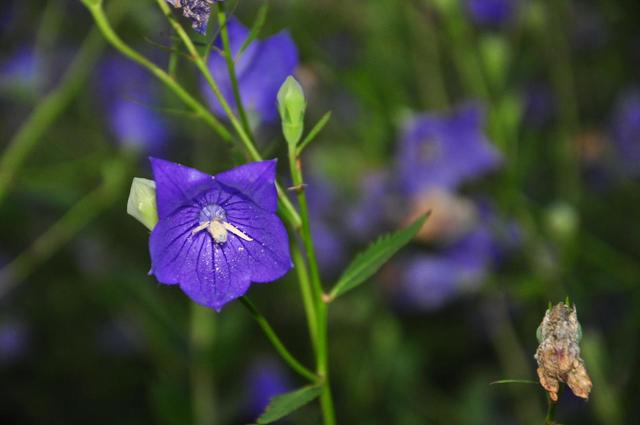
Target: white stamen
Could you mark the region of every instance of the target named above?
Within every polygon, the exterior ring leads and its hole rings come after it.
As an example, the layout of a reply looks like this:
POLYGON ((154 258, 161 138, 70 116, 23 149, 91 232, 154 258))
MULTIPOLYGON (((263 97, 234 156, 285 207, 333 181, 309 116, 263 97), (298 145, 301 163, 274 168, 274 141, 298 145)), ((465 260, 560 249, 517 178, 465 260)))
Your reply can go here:
POLYGON ((209 226, 209 222, 204 222, 206 223, 203 223, 199 226, 192 230, 192 235, 193 235, 205 229, 209 226))
POLYGON ((223 222, 222 224, 226 230, 227 230, 242 239, 246 241, 253 241, 253 239, 240 230, 234 226, 227 222, 223 222))

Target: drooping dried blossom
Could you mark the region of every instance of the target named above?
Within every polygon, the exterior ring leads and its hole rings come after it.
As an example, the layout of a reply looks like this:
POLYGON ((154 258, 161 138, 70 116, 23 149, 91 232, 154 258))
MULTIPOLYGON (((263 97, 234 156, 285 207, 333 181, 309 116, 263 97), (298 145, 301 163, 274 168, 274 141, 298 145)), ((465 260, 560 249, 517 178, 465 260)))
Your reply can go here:
POLYGON ((191 20, 193 29, 197 32, 204 35, 206 31, 210 15, 210 10, 213 0, 167 0, 173 7, 182 9, 183 16, 191 20))
POLYGON ((579 344, 582 334, 581 328, 577 318, 577 312, 575 306, 571 307, 562 302, 547 310, 538 331, 538 339, 540 344, 535 355, 538 365, 537 373, 541 384, 548 393, 551 400, 557 401, 560 383, 566 383, 577 397, 588 399, 592 387, 592 383, 580 354, 579 344))

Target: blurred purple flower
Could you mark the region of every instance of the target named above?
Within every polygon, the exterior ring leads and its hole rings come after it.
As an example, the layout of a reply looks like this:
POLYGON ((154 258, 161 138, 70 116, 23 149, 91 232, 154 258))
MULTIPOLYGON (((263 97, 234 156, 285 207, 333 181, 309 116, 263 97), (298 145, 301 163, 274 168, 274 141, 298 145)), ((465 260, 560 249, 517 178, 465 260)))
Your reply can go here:
POLYGON ((538 83, 533 83, 526 87, 522 95, 523 109, 523 120, 526 125, 536 128, 541 128, 549 124, 555 115, 556 111, 554 95, 548 84, 538 83))
POLYGON ((339 229, 338 229, 330 223, 324 220, 311 217, 310 222, 313 238, 313 242, 319 267, 323 275, 332 275, 338 272, 345 263, 347 257, 346 248, 346 243, 339 229))
POLYGON ((447 115, 428 113, 415 116, 405 127, 401 137, 398 158, 399 179, 404 190, 411 195, 434 188, 455 189, 461 184, 497 168, 501 162, 501 156, 484 134, 483 129, 485 118, 482 108, 477 105, 460 106, 447 115))
POLYGON ((479 226, 475 230, 437 254, 416 254, 400 263, 401 271, 399 283, 394 289, 399 300, 402 304, 410 308, 429 310, 440 308, 450 299, 462 293, 474 290, 483 282, 489 272, 491 263, 492 238, 487 228, 479 226))
POLYGON ((19 48, 10 56, 2 59, 0 63, 0 89, 7 90, 29 90, 36 91, 41 87, 44 77, 44 64, 33 48, 24 46, 19 48))
POLYGON ((517 0, 466 0, 466 7, 474 23, 481 26, 495 27, 503 25, 509 22, 514 17, 517 0))
MULTIPOLYGON (((182 9, 183 16, 190 20, 192 24, 192 28, 197 32, 203 35, 206 34, 209 19, 211 11, 211 6, 214 2, 214 0, 167 0, 167 2, 177 9, 182 9)), ((219 2, 223 0, 215 0, 219 2)))
MULTIPOLYGON (((275 120, 278 116, 276 101, 278 90, 287 77, 293 73, 298 64, 298 55, 296 46, 287 31, 283 31, 265 40, 255 40, 237 57, 241 47, 248 36, 249 32, 236 18, 232 18, 227 22, 230 41, 231 53, 237 58, 235 64, 240 93, 244 107, 252 118, 260 122, 270 122, 275 120)), ((208 66, 220 88, 224 97, 233 109, 237 110, 225 59, 221 51, 222 47, 220 36, 216 41, 217 50, 212 51, 208 66)), ((204 92, 213 111, 220 116, 225 116, 224 111, 204 79, 201 84, 204 92)))
POLYGON ((270 282, 280 278, 292 267, 289 251, 288 236, 284 226, 276 214, 277 200, 275 185, 275 160, 250 163, 213 176, 201 172, 197 170, 167 161, 152 158, 151 163, 156 184, 159 221, 151 233, 149 244, 152 263, 152 274, 163 284, 179 284, 181 288, 193 301, 219 311, 227 303, 245 294, 252 282, 270 282))
POLYGON ((140 151, 152 153, 159 153, 167 143, 169 136, 168 128, 161 115, 152 109, 153 105, 157 103, 157 97, 154 88, 153 81, 140 66, 130 61, 120 57, 110 57, 102 66, 99 75, 100 92, 107 110, 109 127, 120 145, 140 151))
POLYGON ((625 93, 619 100, 614 110, 612 122, 612 135, 618 160, 622 167, 624 173, 635 176, 640 175, 640 89, 634 88, 625 93))
POLYGON ((247 406, 249 415, 254 416, 258 416, 265 410, 271 399, 276 396, 291 390, 291 385, 281 367, 276 363, 270 360, 260 360, 252 365, 247 375, 247 383, 245 388, 248 388, 248 395, 247 406))
POLYGON ((8 320, 0 324, 0 363, 5 363, 15 361, 24 355, 28 349, 30 337, 27 327, 22 321, 15 320, 8 320))

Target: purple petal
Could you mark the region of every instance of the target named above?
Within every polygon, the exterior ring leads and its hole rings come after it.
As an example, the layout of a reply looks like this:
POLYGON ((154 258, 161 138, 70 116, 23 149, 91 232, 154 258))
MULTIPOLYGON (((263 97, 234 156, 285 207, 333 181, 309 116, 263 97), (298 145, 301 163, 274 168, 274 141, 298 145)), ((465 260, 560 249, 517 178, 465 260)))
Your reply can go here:
POLYGON ((183 206, 189 205, 196 196, 205 190, 215 188, 215 181, 214 177, 199 171, 195 169, 171 162, 154 158, 150 158, 153 173, 157 188, 156 198, 157 200, 158 214, 160 219, 164 218, 168 216, 177 209, 183 206))
POLYGON ((249 68, 241 76, 240 89, 242 98, 246 108, 259 114, 261 120, 269 122, 274 120, 278 117, 276 102, 278 90, 287 77, 295 72, 298 61, 297 49, 292 39, 287 31, 283 31, 268 39, 263 41, 249 68))
POLYGON ((246 196, 258 206, 270 212, 275 212, 277 208, 277 195, 274 183, 275 183, 276 166, 277 160, 267 160, 265 161, 255 162, 243 165, 215 176, 219 183, 236 190, 246 196))
POLYGON ((231 235, 223 246, 228 260, 234 267, 250 269, 252 282, 269 282, 278 279, 288 272, 292 266, 289 249, 288 235, 284 226, 278 217, 271 212, 267 212, 249 203, 244 203, 231 207, 226 207, 228 221, 253 239, 253 241, 246 241, 231 235))
POLYGON ((189 273, 188 269, 193 269, 195 264, 190 261, 189 256, 193 251, 193 246, 202 239, 210 237, 204 231, 196 235, 192 235, 193 230, 198 222, 199 209, 195 207, 184 207, 170 216, 160 220, 154 228, 150 236, 149 242, 150 254, 152 261, 152 272, 162 284, 175 284, 180 283, 183 276, 189 273))

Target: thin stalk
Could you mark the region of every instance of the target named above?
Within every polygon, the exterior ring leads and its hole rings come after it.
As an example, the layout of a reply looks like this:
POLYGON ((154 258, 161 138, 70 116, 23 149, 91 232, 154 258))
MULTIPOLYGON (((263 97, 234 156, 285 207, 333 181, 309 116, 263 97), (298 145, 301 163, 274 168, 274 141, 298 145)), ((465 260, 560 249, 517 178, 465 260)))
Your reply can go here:
POLYGON ((550 399, 550 398, 547 394, 547 403, 548 401, 547 413, 545 419, 544 425, 554 425, 555 423, 555 415, 557 403, 550 399))
POLYGON ((297 273, 306 316, 311 340, 313 346, 315 351, 317 344, 317 314, 307 268, 302 254, 298 246, 293 239, 290 244, 290 248, 294 265, 294 269, 297 273))
POLYGON ((294 187, 299 187, 297 195, 302 223, 301 233, 309 267, 316 314, 316 367, 318 375, 324 380, 323 391, 320 398, 320 402, 325 425, 332 425, 336 423, 335 415, 331 393, 329 377, 328 348, 328 340, 327 335, 328 331, 327 310, 328 306, 324 301, 324 294, 319 273, 310 227, 308 209, 306 197, 303 187, 303 176, 300 162, 297 156, 297 147, 293 144, 289 144, 289 163, 294 187))
POLYGON ((220 26, 220 33, 223 45, 226 62, 236 105, 240 119, 245 131, 250 135, 251 131, 246 112, 241 98, 237 76, 235 69, 235 62, 231 50, 229 38, 225 8, 225 3, 220 1, 217 5, 219 26, 220 26))
POLYGON ((188 93, 172 76, 126 44, 114 31, 100 4, 94 4, 87 0, 83 0, 85 4, 92 14, 97 25, 103 35, 111 45, 127 57, 137 63, 141 65, 149 71, 171 90, 225 141, 231 142, 232 138, 230 133, 210 111, 200 102, 188 93))
MULTIPOLYGON (((179 36, 190 54, 192 59, 203 76, 226 114, 232 126, 238 135, 247 155, 251 160, 258 161, 263 159, 254 145, 251 137, 234 114, 227 101, 222 94, 205 61, 204 57, 200 54, 192 41, 180 23, 173 19, 170 9, 165 0, 155 0, 162 11, 168 18, 170 23, 175 31, 179 36)), ((301 225, 300 217, 288 198, 285 191, 277 184, 277 191, 281 208, 282 215, 295 229, 299 229, 301 225)), ((226 55, 231 52, 225 52, 226 55)))
POLYGON ((193 303, 191 307, 190 327, 190 343, 192 360, 190 363, 192 408, 194 425, 212 425, 216 423, 215 388, 213 382, 213 370, 210 360, 210 356, 215 337, 215 322, 210 310, 193 303))
POLYGON ((7 292, 30 276, 33 271, 43 262, 49 258, 83 228, 111 205, 119 192, 124 174, 124 169, 114 168, 116 174, 109 176, 100 186, 89 193, 80 200, 70 209, 54 224, 41 235, 22 253, 0 270, 0 299, 4 296, 7 292))
POLYGON ((65 74, 64 78, 58 86, 41 100, 30 115, 10 141, 0 160, 0 202, 2 201, 15 177, 19 169, 23 164, 27 157, 42 139, 45 133, 70 104, 86 80, 104 45, 104 41, 97 30, 93 29, 88 35, 65 74))
POLYGON ((301 376, 310 381, 316 383, 320 381, 320 377, 301 364, 289 351, 284 345, 271 326, 268 321, 257 309, 247 296, 242 296, 240 300, 250 313, 283 360, 297 373, 301 376))

